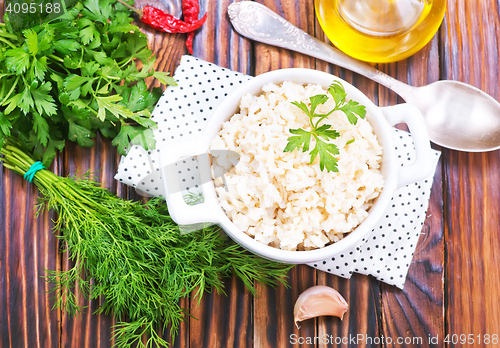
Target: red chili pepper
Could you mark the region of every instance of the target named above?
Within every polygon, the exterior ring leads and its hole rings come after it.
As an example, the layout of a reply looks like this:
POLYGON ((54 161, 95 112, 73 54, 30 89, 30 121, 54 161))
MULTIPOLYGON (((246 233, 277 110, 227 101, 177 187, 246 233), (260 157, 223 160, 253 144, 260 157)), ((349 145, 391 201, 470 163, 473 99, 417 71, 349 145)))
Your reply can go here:
POLYGON ((117 0, 121 3, 138 14, 142 23, 147 24, 154 29, 170 33, 189 33, 201 27, 206 20, 207 16, 206 14, 199 20, 194 21, 190 23, 187 23, 171 15, 166 13, 161 10, 148 5, 141 10, 135 8, 126 3, 122 0, 117 0))
MULTIPOLYGON (((182 6, 184 21, 189 24, 196 22, 198 20, 199 12, 199 0, 182 0, 182 6)), ((190 54, 193 54, 193 41, 195 33, 194 31, 187 34, 186 46, 190 54)))
POLYGON ((189 24, 166 13, 156 8, 152 7, 148 5, 142 9, 142 14, 141 22, 145 23, 155 29, 170 33, 188 33, 193 31, 201 27, 206 20, 206 15, 199 20, 193 23, 189 24))

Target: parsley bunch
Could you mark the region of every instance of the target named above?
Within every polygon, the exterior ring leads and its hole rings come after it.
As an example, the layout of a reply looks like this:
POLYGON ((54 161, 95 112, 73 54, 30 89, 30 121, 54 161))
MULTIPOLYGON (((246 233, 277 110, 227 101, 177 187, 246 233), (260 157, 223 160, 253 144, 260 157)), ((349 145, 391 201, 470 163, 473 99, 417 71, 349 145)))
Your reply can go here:
MULTIPOLYGON (((337 164, 338 160, 333 156, 339 154, 339 150, 336 145, 328 141, 336 138, 341 135, 328 124, 319 125, 318 124, 334 112, 339 110, 344 112, 351 124, 357 125, 357 117, 364 118, 366 114, 366 107, 353 100, 346 101, 346 93, 344 88, 340 82, 334 81, 329 87, 327 91, 333 98, 335 102, 335 106, 332 110, 325 114, 319 114, 315 113, 317 107, 327 102, 329 98, 327 94, 317 95, 310 97, 310 108, 303 101, 297 102, 297 101, 290 103, 301 109, 309 118, 311 130, 297 129, 289 129, 290 133, 295 135, 288 138, 288 142, 283 152, 292 152, 293 150, 302 148, 303 153, 309 151, 311 137, 315 139, 315 145, 313 149, 310 153, 310 164, 312 164, 315 158, 319 155, 320 159, 320 167, 321 171, 326 168, 327 172, 331 171, 338 172, 337 164)), ((351 139, 347 144, 352 143, 355 139, 351 139)))
MULTIPOLYGON (((69 270, 58 272, 50 271, 46 279, 53 284, 52 291, 55 295, 55 306, 74 313, 82 310, 74 293, 75 285, 87 299, 100 299, 97 313, 111 314, 118 320, 114 330, 115 346, 120 348, 139 347, 168 347, 169 343, 163 339, 161 334, 170 324, 170 334, 174 337, 181 321, 186 319, 186 309, 179 307, 179 300, 188 296, 194 291, 198 299, 213 288, 220 292, 224 290, 224 278, 236 274, 251 292, 255 293, 254 282, 272 285, 286 284, 286 275, 291 266, 267 260, 247 252, 221 233, 217 227, 213 226, 197 232, 181 234, 178 226, 168 214, 167 205, 159 198, 153 198, 145 204, 121 199, 104 188, 89 175, 82 178, 60 177, 47 170, 39 170, 33 180, 40 193, 39 212, 48 207, 58 214, 54 226, 73 263, 69 270), (140 340, 145 333, 147 341, 146 345, 140 340), (159 335, 156 330, 161 329, 159 335)), ((29 170, 34 161, 9 138, 0 152, 4 157, 4 166, 22 175, 29 170)))
POLYGON ((120 154, 125 154, 130 141, 147 149, 156 147, 152 131, 157 124, 150 119, 152 108, 161 94, 161 89, 147 90, 144 79, 151 76, 166 84, 175 84, 174 80, 165 73, 151 70, 156 59, 147 45, 147 37, 132 23, 131 10, 113 0, 83 0, 75 3, 61 16, 47 20, 37 17, 20 18, 7 13, 0 25, 0 147, 8 137, 14 138, 38 160, 42 160, 45 166, 50 165, 56 153, 64 148, 66 138, 84 147, 92 147, 97 131, 111 140, 120 154), (138 68, 139 60, 143 67, 138 68))

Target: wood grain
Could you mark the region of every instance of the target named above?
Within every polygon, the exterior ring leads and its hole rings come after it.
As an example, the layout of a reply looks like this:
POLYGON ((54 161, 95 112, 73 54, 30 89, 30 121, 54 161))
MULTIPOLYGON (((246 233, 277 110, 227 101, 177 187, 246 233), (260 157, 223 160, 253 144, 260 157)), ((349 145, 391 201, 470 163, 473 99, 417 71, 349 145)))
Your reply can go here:
MULTIPOLYGON (((442 192, 442 184, 440 176, 436 174, 431 192, 431 199, 423 229, 409 269, 404 289, 400 290, 383 284, 381 285, 382 293, 382 331, 384 336, 394 338, 403 337, 407 347, 442 347, 444 342, 435 343, 429 341, 429 337, 444 337, 445 332, 444 313, 444 238, 442 213, 443 209, 442 192)), ((396 344, 387 344, 391 347, 399 346, 396 344)))
POLYGON ((56 269, 57 259, 49 256, 58 254, 57 241, 51 232, 52 226, 51 219, 52 215, 47 212, 42 213, 38 218, 34 218, 34 209, 37 192, 34 185, 28 183, 18 175, 4 169, 0 178, 0 228, 1 232, 0 247, 0 346, 5 347, 58 347, 59 330, 57 324, 58 312, 49 311, 53 304, 48 293, 49 287, 42 277, 45 269, 56 269))
MULTIPOLYGON (((498 182, 499 155, 498 151, 487 153, 461 153, 453 151, 446 151, 443 158, 445 171, 443 178, 445 205, 445 234, 447 258, 446 269, 446 294, 447 298, 446 315, 447 321, 446 334, 473 334, 476 342, 460 345, 466 347, 486 347, 484 340, 478 341, 486 335, 500 334, 500 312, 497 290, 500 286, 500 259, 497 251, 500 246, 498 216, 500 200, 498 192, 498 182)), ((473 85, 492 95, 496 100, 500 98, 498 82, 499 62, 498 58, 500 37, 498 30, 499 11, 498 2, 482 0, 474 3, 462 0, 449 2, 441 32, 442 79, 456 79, 473 85)))
MULTIPOLYGON (((201 301, 186 299, 181 303, 194 316, 181 325, 174 347, 235 347, 256 348, 299 347, 318 348, 355 346, 348 343, 291 343, 291 337, 313 338, 328 335, 339 338, 360 335, 367 337, 423 337, 422 343, 394 344, 362 344, 363 347, 455 347, 494 347, 478 341, 478 335, 500 334, 500 313, 497 291, 500 286, 500 232, 499 153, 471 154, 442 149, 443 155, 435 176, 427 216, 403 292, 359 274, 347 280, 302 265, 294 268, 289 275, 290 288, 280 287, 274 289, 258 285, 255 299, 235 277, 226 280, 226 294, 205 294, 201 301), (304 321, 298 330, 293 324, 293 304, 302 291, 315 284, 324 284, 337 288, 352 306, 342 321, 334 316, 304 321), (474 334, 475 344, 444 344, 443 339, 446 334, 474 334), (436 345, 428 342, 428 336, 440 336, 436 345)), ((67 255, 59 252, 60 245, 51 230, 53 216, 46 212, 35 218, 33 207, 37 193, 33 186, 17 175, 3 168, 0 174, 0 348, 64 347, 69 348, 94 347, 111 348, 112 317, 90 314, 100 303, 80 298, 81 303, 90 307, 82 315, 70 317, 58 310, 53 310, 49 286, 41 277, 46 269, 68 269, 67 255)), ((422 51, 404 61, 378 66, 381 70, 416 87, 440 79, 455 79, 472 84, 499 99, 500 95, 499 77, 500 23, 499 3, 495 0, 449 0, 444 21, 437 36, 422 51)), ((201 0, 201 13, 208 12, 208 20, 194 38, 194 56, 251 76, 286 67, 304 67, 330 72, 353 84, 377 104, 384 106, 404 102, 395 94, 357 74, 297 53, 251 42, 235 33, 227 19, 227 7, 233 0, 201 0)), ((50 169, 63 176, 97 169, 100 182, 123 198, 140 199, 133 188, 119 184, 113 178, 120 158, 108 141, 98 137, 94 149, 83 149, 69 143, 50 169)), ((154 32, 140 23, 141 30, 148 35, 150 48, 158 57, 156 69, 173 73, 185 51, 185 35, 154 32)), ((314 15, 313 0, 258 0, 307 32, 328 43, 314 15)), ((138 8, 148 4, 162 8, 161 0, 138 0, 138 8)), ((158 87, 158 82, 150 79, 147 84, 158 87)))
MULTIPOLYGON (((400 337, 406 340, 404 345, 408 347, 422 347, 435 346, 429 343, 428 335, 444 337, 445 329, 443 313, 444 299, 444 238, 443 205, 441 175, 441 161, 437 168, 433 186, 426 220, 411 264, 408 273, 404 291, 383 284, 381 285, 382 297, 381 305, 382 317, 382 334, 395 340, 400 337)), ((380 65, 379 69, 400 80, 414 86, 422 86, 437 81, 439 77, 438 39, 436 35, 433 40, 420 51, 408 59, 400 62, 380 65)), ((379 103, 382 107, 404 102, 399 96, 380 85, 379 103)), ((395 343, 387 343, 388 347, 399 346, 395 343)), ((397 128, 408 129, 405 125, 397 128)), ((441 342, 436 346, 442 346, 441 342)))

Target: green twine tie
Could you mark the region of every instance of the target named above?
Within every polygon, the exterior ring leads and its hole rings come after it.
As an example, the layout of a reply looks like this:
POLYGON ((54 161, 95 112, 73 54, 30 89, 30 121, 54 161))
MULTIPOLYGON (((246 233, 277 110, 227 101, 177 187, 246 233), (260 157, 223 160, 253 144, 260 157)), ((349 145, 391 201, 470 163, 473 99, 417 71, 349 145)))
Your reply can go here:
POLYGON ((39 161, 36 162, 32 164, 30 168, 24 175, 24 179, 31 183, 33 179, 35 174, 40 170, 45 169, 44 165, 39 161))

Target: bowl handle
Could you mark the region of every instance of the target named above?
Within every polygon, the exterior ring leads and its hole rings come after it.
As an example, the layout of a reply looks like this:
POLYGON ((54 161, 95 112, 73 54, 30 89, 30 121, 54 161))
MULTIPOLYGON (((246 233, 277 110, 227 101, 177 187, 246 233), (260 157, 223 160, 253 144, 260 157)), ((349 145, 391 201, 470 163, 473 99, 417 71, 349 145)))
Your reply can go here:
POLYGON ((180 225, 188 225, 202 223, 218 223, 220 214, 219 203, 217 199, 211 176, 208 148, 202 138, 200 141, 186 141, 176 143, 160 152, 160 162, 162 174, 162 179, 166 201, 170 215, 175 222, 180 225), (174 163, 182 158, 197 156, 199 173, 200 173, 201 189, 203 196, 205 202, 195 205, 188 205, 184 200, 178 179, 178 174, 174 163))
POLYGON ((416 155, 416 159, 414 163, 408 166, 399 167, 398 183, 397 187, 400 188, 412 183, 422 180, 430 176, 433 170, 431 160, 432 156, 429 138, 425 122, 419 109, 413 105, 405 103, 387 107, 380 108, 391 126, 400 123, 407 123, 414 144, 416 155))

